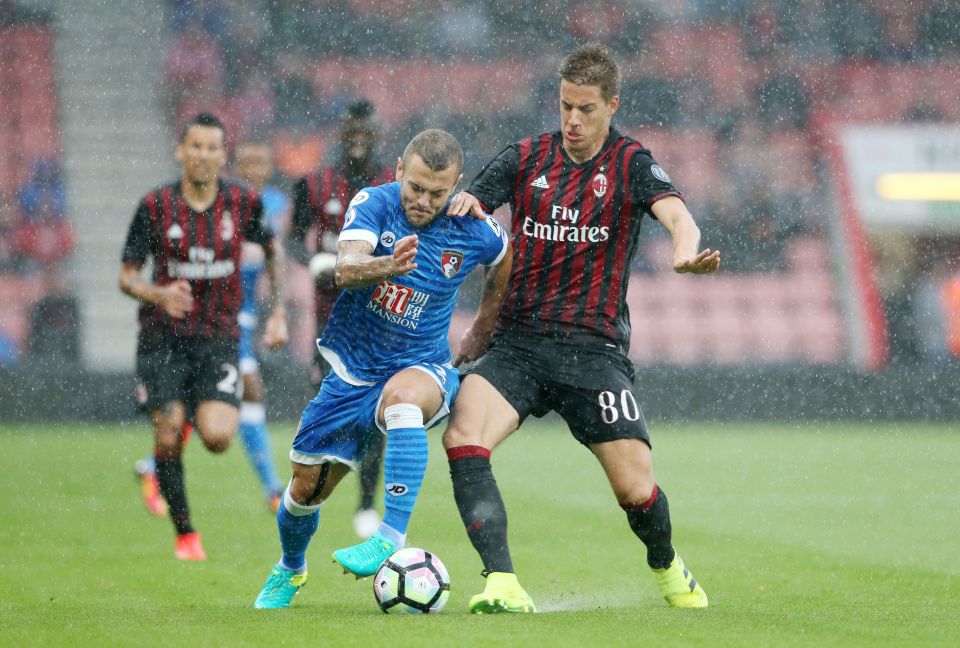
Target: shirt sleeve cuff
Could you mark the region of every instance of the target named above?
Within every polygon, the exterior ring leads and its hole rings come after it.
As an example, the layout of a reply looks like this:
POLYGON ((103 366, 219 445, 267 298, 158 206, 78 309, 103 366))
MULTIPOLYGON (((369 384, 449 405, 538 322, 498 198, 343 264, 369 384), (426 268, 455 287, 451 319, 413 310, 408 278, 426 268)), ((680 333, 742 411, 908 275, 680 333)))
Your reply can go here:
POLYGON ((379 242, 379 238, 377 234, 368 230, 356 229, 342 230, 338 239, 339 242, 350 241, 363 241, 368 243, 375 248, 379 242))

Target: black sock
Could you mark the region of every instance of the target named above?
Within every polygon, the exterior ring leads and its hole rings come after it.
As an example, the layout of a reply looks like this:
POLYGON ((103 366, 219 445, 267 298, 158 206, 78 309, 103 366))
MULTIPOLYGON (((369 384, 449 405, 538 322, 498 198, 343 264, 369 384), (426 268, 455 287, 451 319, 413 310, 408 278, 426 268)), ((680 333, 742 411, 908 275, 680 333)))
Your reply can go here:
POLYGON ((359 510, 372 508, 382 466, 386 435, 378 434, 376 439, 372 441, 366 450, 361 461, 359 477, 361 496, 359 510))
POLYGON ((456 504, 471 542, 481 558, 486 572, 514 572, 507 540, 507 513, 496 482, 493 476, 489 459, 489 451, 483 448, 470 446, 447 450, 456 504))
POLYGON ((193 532, 193 528, 190 523, 189 516, 189 510, 186 498, 182 463, 180 457, 161 456, 159 452, 155 459, 156 473, 160 491, 168 504, 170 515, 178 535, 193 532))
POLYGON ((654 491, 649 500, 640 506, 624 506, 629 524, 634 533, 647 546, 647 561, 650 568, 660 569, 668 567, 673 559, 675 554, 671 541, 672 532, 667 498, 664 492, 655 486, 654 491))

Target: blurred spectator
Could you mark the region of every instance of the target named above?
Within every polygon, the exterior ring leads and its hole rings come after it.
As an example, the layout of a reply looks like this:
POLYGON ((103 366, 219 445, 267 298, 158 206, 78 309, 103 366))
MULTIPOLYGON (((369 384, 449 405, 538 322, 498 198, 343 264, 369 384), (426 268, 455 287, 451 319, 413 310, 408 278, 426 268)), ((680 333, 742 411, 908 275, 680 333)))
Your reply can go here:
POLYGON ((17 364, 20 358, 17 346, 13 339, 0 328, 0 368, 11 367, 17 364))
MULTIPOLYGON (((616 117, 618 123, 640 126, 653 126, 661 128, 674 123, 680 118, 680 89, 676 84, 662 77, 650 74, 623 81, 621 93, 621 106, 616 117)), ((554 86, 556 81, 552 79, 554 86)))
POLYGON ((172 111, 176 111, 185 97, 202 88, 210 92, 223 93, 224 70, 220 51, 214 38, 208 34, 198 22, 190 22, 185 25, 182 32, 175 37, 168 47, 164 73, 167 103, 172 111))
POLYGON ((66 218, 56 219, 22 219, 15 233, 15 245, 21 259, 24 271, 34 273, 59 264, 70 256, 74 248, 74 235, 72 226, 66 218))
POLYGON ((960 4, 954 0, 935 0, 928 9, 918 19, 918 35, 921 52, 930 58, 953 57, 960 56, 960 4))
POLYGON ((0 192, 0 274, 15 273, 19 271, 21 264, 20 254, 16 244, 16 235, 21 219, 16 201, 8 194, 0 192))
POLYGON ((800 129, 806 127, 809 114, 810 101, 802 80, 796 71, 791 54, 788 48, 781 46, 776 48, 765 61, 767 68, 765 78, 756 89, 757 101, 760 116, 767 126, 787 126, 800 129))
POLYGON ((59 363, 80 363, 80 345, 79 341, 80 313, 78 301, 74 296, 66 279, 60 272, 53 270, 47 273, 49 290, 33 307, 30 314, 30 330, 27 342, 27 349, 32 359, 55 359, 59 363))
POLYGON ((50 158, 41 158, 34 165, 31 177, 21 188, 19 194, 19 204, 22 215, 29 220, 56 220, 64 218, 66 213, 66 190, 59 165, 56 161, 50 158))
POLYGON ((465 0, 443 0, 436 15, 437 39, 441 52, 447 55, 459 55, 467 58, 483 56, 487 51, 490 33, 488 12, 484 4, 465 0))
POLYGON ((307 65, 291 61, 291 65, 285 70, 278 70, 278 75, 274 80, 276 126, 290 128, 317 128, 324 120, 324 115, 317 99, 312 82, 308 75, 307 65))
POLYGON ((829 38, 835 52, 840 58, 860 60, 867 60, 876 58, 881 49, 884 31, 883 16, 867 2, 826 3, 826 16, 829 38))
POLYGON ((626 7, 620 2, 609 2, 605 0, 587 0, 589 1, 575 3, 567 15, 569 30, 572 36, 581 42, 590 41, 597 41, 605 43, 616 41, 620 36, 627 22, 626 7))
POLYGON ((21 215, 13 236, 14 247, 26 271, 37 272, 56 265, 68 257, 73 251, 74 242, 72 226, 66 217, 66 194, 58 163, 49 159, 41 159, 36 163, 32 177, 20 190, 19 203, 21 215))

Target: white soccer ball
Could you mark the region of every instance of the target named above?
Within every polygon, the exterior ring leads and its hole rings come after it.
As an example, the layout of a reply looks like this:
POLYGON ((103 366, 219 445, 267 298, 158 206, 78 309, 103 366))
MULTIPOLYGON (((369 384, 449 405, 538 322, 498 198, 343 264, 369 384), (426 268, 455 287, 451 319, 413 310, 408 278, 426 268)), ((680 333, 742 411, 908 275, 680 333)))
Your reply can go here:
POLYGON ((397 612, 411 614, 438 613, 444 606, 449 598, 450 580, 446 568, 439 558, 427 551, 417 548, 404 548, 394 553, 381 566, 374 577, 374 595, 381 610, 386 613, 397 612))

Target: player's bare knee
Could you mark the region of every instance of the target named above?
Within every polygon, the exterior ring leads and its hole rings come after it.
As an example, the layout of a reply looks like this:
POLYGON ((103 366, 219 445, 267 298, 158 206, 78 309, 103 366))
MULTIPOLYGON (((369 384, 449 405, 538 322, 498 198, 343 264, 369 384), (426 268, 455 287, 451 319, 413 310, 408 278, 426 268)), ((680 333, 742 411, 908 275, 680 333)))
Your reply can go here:
POLYGON ((310 506, 321 502, 314 495, 318 480, 294 476, 289 486, 288 491, 291 498, 295 503, 304 506, 310 506))
POLYGON ((624 486, 620 488, 615 488, 615 493, 617 500, 621 507, 632 508, 641 506, 648 502, 653 494, 655 487, 655 483, 651 480, 640 480, 624 486))
POLYGON ((456 420, 450 422, 445 431, 442 438, 444 448, 447 449, 468 445, 480 445, 479 440, 479 435, 469 428, 459 425, 456 420))
POLYGON ((157 448, 165 451, 179 453, 181 446, 181 441, 179 433, 179 429, 169 425, 160 425, 155 427, 155 441, 157 448))
POLYGON ((200 435, 205 447, 211 452, 216 453, 222 453, 228 449, 232 441, 235 431, 220 427, 200 429, 200 435))
POLYGON ((421 398, 416 389, 401 385, 392 385, 388 383, 384 389, 381 398, 383 408, 401 404, 414 404, 420 407, 418 402, 421 398))

